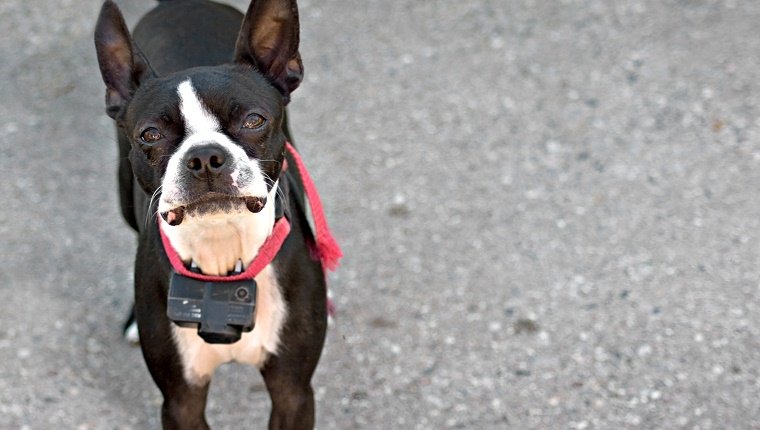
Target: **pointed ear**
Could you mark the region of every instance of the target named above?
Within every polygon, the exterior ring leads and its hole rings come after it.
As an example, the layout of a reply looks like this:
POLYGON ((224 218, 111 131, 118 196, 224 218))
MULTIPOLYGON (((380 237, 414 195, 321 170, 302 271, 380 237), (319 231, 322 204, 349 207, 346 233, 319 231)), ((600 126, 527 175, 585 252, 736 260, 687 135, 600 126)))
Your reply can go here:
POLYGON ((303 65, 298 51, 299 39, 299 23, 297 7, 295 0, 252 0, 243 22, 236 46, 235 57, 235 62, 254 66, 267 77, 283 93, 287 102, 290 93, 297 88, 303 78, 303 65))
POLYGON ((121 13, 117 6, 111 0, 107 0, 102 6, 96 26, 94 38, 98 61, 102 77, 106 87, 106 112, 111 118, 115 118, 131 98, 140 84, 155 74, 144 56, 133 42, 121 13))

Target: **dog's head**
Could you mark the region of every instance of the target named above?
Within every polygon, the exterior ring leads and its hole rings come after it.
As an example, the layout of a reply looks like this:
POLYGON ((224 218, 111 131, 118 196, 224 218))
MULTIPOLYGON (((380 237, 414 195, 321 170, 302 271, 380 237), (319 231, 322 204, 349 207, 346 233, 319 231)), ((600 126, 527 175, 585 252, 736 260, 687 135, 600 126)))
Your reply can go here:
POLYGON ((95 41, 98 61, 106 89, 106 112, 113 118, 132 144, 130 159, 136 178, 148 195, 159 196, 158 211, 170 225, 178 225, 188 217, 249 211, 255 213, 262 209, 279 174, 285 151, 285 137, 282 127, 285 106, 302 79, 303 68, 298 50, 299 28, 297 9, 294 0, 254 0, 247 11, 237 41, 234 58, 228 65, 195 68, 165 76, 157 76, 133 40, 116 5, 109 0, 104 3, 96 26, 95 41))

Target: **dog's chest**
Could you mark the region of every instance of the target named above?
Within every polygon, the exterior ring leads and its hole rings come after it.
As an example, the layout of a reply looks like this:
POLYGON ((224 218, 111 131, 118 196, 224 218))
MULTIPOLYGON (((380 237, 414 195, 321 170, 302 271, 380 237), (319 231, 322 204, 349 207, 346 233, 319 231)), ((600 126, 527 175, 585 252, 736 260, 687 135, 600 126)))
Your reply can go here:
MULTIPOLYGON (((232 361, 261 367, 269 354, 276 354, 279 342, 279 333, 284 322, 287 310, 272 263, 268 265, 254 277, 257 284, 254 328, 251 332, 243 333, 240 340, 232 344, 208 344, 198 335, 196 328, 185 328, 172 324, 172 333, 182 364, 185 378, 189 383, 201 385, 207 381, 219 365, 232 361)), ((189 217, 178 227, 168 227, 165 232, 175 250, 183 261, 194 261, 206 275, 221 276, 231 270, 239 260, 249 262, 255 257, 267 237, 271 234, 275 216, 275 196, 277 188, 276 182, 269 194, 269 202, 261 212, 255 214, 244 212, 238 215, 189 217)))
POLYGON ((244 333, 238 342, 228 345, 207 343, 199 337, 195 328, 184 328, 172 324, 173 337, 183 365, 185 379, 192 384, 201 385, 207 381, 219 365, 229 362, 237 362, 261 367, 269 354, 276 354, 279 343, 279 334, 285 319, 286 307, 272 265, 268 265, 256 278, 257 285, 255 326, 251 332, 244 333))

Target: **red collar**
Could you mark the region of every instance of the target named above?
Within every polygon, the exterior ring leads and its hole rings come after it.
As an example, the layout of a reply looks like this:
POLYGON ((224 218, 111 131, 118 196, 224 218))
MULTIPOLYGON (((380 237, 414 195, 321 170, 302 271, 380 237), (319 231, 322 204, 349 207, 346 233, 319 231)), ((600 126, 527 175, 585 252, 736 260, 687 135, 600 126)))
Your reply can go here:
POLYGON ((290 224, 284 216, 275 222, 272 233, 260 248, 255 258, 248 266, 245 271, 238 274, 227 276, 212 276, 194 272, 186 268, 184 263, 176 251, 172 246, 168 238, 161 227, 159 218, 159 229, 164 249, 174 270, 181 275, 194 279, 206 282, 229 282, 254 279, 267 265, 271 263, 279 251, 285 239, 288 235, 290 231, 290 224))

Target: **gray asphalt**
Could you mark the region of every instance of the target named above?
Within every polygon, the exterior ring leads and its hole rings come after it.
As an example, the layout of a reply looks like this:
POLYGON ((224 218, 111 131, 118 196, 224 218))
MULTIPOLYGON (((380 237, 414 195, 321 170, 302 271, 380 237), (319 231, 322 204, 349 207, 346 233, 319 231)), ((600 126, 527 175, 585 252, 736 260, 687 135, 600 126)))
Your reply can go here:
MULTIPOLYGON (((320 429, 592 429, 760 429, 760 85, 760 2, 738 0, 652 1, 376 1, 301 1, 302 50, 307 77, 291 102, 292 130, 322 193, 330 221, 346 253, 342 268, 329 279, 340 311, 314 381, 320 429)), ((130 304, 134 237, 118 215, 115 184, 116 148, 91 40, 99 0, 7 0, 0 3, 0 202, 0 429, 139 429, 159 427, 160 395, 150 379, 139 351, 121 340, 120 325, 130 304)), ((263 427, 270 404, 259 375, 247 367, 229 365, 217 371, 207 415, 214 428, 263 427)), ((154 3, 141 0, 121 3, 131 25, 154 3)))

